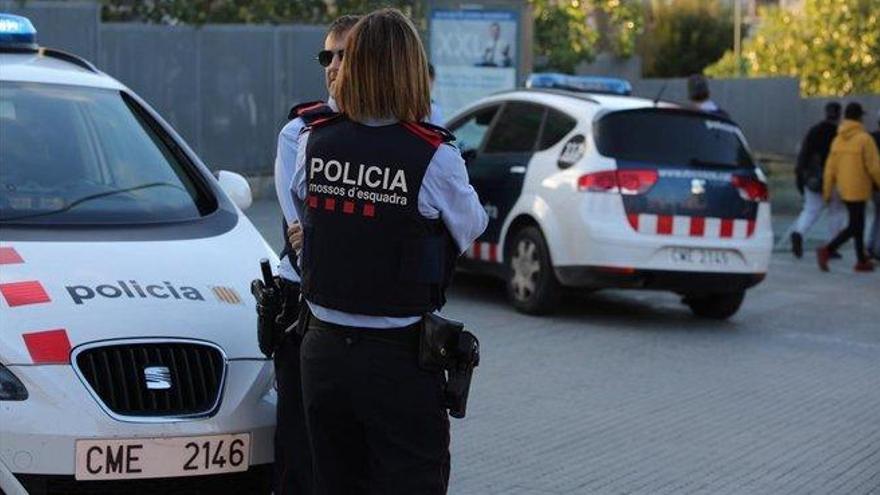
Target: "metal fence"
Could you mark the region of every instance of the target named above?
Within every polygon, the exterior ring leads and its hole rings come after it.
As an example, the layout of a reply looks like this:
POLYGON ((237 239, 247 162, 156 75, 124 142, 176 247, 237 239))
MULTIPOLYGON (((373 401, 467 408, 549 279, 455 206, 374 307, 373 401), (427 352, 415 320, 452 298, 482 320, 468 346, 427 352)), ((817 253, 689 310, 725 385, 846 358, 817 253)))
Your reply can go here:
MULTIPOLYGON (((98 4, 91 2, 63 1, 26 2, 0 0, 0 10, 25 15, 34 20, 41 44, 74 52, 94 61, 103 70, 122 81, 152 104, 187 140, 212 169, 224 168, 252 175, 271 173, 278 133, 292 103, 325 97, 323 72, 312 57, 321 47, 325 29, 321 26, 274 26, 210 25, 194 27, 101 23, 98 4)), ((712 98, 740 124, 754 149, 766 153, 793 155, 808 127, 822 118, 822 108, 828 98, 801 98, 795 78, 712 80, 712 98)), ((684 102, 687 96, 685 79, 632 81, 636 95, 654 98, 664 86, 663 100, 684 102)), ((840 101, 860 101, 869 113, 866 121, 873 128, 880 105, 880 94, 844 98, 840 101)))

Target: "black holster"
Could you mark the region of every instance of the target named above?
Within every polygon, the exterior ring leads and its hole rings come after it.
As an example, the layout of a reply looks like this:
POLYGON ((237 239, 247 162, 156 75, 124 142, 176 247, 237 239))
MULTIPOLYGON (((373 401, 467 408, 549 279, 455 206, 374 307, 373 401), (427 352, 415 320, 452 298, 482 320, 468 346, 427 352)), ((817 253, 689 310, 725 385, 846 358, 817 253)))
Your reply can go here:
POLYGON ((254 279, 251 284, 251 292, 256 301, 256 310, 258 318, 257 327, 257 339, 260 350, 267 358, 271 358, 287 334, 287 329, 295 324, 299 313, 300 285, 278 277, 272 277, 267 264, 263 269, 263 279, 254 279))
POLYGON ((463 323, 449 320, 434 314, 426 314, 423 319, 418 360, 421 368, 429 371, 446 373, 445 404, 451 416, 457 418, 465 417, 467 404, 473 369, 479 365, 479 341, 471 332, 464 330, 463 323))

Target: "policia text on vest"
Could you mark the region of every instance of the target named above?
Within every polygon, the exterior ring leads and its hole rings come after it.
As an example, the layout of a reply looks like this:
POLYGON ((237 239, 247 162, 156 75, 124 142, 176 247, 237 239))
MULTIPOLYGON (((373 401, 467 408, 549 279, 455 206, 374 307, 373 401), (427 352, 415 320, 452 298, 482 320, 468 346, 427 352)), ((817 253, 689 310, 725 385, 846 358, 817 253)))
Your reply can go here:
POLYGON ((336 160, 329 160, 325 161, 320 158, 314 157, 309 165, 310 193, 326 194, 344 198, 406 206, 408 199, 406 195, 408 191, 405 170, 363 164, 354 165, 349 162, 340 163, 336 160), (312 182, 316 174, 322 174, 327 184, 317 184, 312 182), (364 187, 374 190, 364 190, 364 187))

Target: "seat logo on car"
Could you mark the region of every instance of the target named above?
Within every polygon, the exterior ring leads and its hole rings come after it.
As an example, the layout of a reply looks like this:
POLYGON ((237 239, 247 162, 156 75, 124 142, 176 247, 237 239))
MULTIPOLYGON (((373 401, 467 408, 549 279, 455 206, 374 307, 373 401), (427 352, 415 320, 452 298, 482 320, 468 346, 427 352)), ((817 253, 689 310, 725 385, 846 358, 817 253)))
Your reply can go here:
POLYGON ((695 178, 691 180, 691 193, 694 195, 700 195, 705 193, 706 180, 695 178))
POLYGON ((170 369, 164 366, 149 366, 144 368, 144 373, 147 389, 152 390, 167 390, 172 387, 172 383, 170 369))

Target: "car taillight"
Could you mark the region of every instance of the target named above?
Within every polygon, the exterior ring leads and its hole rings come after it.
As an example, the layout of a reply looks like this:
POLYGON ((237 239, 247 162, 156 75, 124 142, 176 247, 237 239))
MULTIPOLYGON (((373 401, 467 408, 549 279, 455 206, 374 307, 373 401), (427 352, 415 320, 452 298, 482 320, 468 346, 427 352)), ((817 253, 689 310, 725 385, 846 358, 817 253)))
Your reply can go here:
POLYGON ((748 201, 763 202, 769 201, 769 192, 766 183, 756 178, 752 177, 734 175, 731 180, 732 184, 736 187, 740 195, 743 199, 748 201))
POLYGON ((581 176, 578 180, 578 191, 615 193, 626 195, 634 195, 643 194, 649 190, 657 181, 658 176, 656 170, 614 170, 595 172, 581 176))

